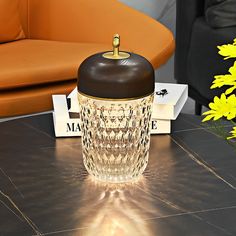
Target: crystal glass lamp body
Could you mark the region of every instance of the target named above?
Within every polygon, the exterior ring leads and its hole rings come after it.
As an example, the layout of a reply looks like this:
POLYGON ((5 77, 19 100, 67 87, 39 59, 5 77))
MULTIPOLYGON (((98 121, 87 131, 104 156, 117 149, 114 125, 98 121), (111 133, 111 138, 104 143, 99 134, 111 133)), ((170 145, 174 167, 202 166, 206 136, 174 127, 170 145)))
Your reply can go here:
POLYGON ((142 174, 146 167, 148 162, 150 139, 151 116, 152 112, 153 94, 139 99, 117 100, 107 100, 85 96, 78 92, 78 96, 81 112, 81 118, 83 161, 88 172, 96 178, 103 181, 112 182, 124 182, 138 178, 142 174))

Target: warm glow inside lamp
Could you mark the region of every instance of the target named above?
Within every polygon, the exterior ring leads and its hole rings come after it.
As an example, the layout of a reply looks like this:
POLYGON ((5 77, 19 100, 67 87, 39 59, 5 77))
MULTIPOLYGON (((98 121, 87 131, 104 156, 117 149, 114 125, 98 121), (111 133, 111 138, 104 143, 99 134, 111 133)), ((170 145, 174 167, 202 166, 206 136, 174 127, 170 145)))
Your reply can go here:
POLYGON ((81 112, 82 145, 84 165, 89 173, 99 180, 109 182, 125 182, 137 179, 142 174, 146 167, 148 162, 150 139, 150 129, 154 91, 154 70, 150 62, 143 57, 133 53, 119 51, 120 41, 119 35, 115 35, 113 41, 113 51, 98 53, 87 58, 81 65, 78 71, 78 96, 81 112))

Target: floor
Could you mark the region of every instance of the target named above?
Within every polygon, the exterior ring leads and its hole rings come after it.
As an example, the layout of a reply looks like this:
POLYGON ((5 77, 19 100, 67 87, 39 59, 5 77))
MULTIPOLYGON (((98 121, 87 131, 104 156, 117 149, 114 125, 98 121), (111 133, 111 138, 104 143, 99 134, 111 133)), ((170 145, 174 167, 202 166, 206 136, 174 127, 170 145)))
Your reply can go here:
MULTIPOLYGON (((119 0, 122 2, 146 14, 160 22, 164 25, 175 35, 176 15, 176 0, 144 0, 146 1, 140 0, 119 0)), ((174 78, 174 54, 167 63, 156 71, 156 81, 159 82, 176 83, 175 79, 174 78)), ((188 114, 194 114, 194 101, 191 99, 189 99, 184 107, 182 112, 188 114)), ((206 110, 205 107, 204 110, 206 110)))
MULTIPOLYGON (((123 0, 119 0, 122 2, 128 5, 133 8, 142 12, 160 22, 164 25, 175 35, 176 13, 176 0, 123 0)), ((159 79, 162 78, 164 82, 168 77, 171 81, 174 81, 174 55, 166 64, 159 69, 159 79)))

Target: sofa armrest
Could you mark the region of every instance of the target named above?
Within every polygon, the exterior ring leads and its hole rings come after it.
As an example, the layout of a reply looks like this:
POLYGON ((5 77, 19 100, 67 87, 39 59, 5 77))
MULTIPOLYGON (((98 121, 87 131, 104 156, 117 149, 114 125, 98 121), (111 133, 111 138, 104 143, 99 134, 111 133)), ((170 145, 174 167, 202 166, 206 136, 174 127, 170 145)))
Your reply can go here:
POLYGON ((121 50, 123 49, 136 52, 148 58, 156 68, 167 61, 174 49, 174 39, 172 34, 168 29, 158 22, 151 18, 115 0, 30 0, 29 27, 30 38, 35 39, 41 39, 74 42, 99 43, 108 44, 108 51, 111 47, 112 38, 115 33, 121 34, 121 50))
POLYGON ((178 82, 186 83, 187 81, 187 57, 191 39, 193 23, 195 22, 196 18, 204 15, 204 8, 205 0, 177 0, 176 13, 176 41, 175 64, 175 78, 176 78, 178 82))

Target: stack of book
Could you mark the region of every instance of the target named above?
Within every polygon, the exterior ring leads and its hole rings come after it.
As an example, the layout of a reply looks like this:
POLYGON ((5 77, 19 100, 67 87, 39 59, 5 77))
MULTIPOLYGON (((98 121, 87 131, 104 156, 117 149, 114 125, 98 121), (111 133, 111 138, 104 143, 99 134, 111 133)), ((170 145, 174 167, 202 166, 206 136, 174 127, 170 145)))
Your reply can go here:
MULTIPOLYGON (((171 121, 177 119, 178 116, 188 98, 188 86, 186 85, 179 84, 159 83, 155 83, 155 95, 154 99, 152 121, 151 134, 167 134, 171 133, 171 121)), ((80 122, 79 111, 79 106, 77 96, 77 88, 75 88, 69 95, 67 98, 66 95, 52 95, 54 109, 53 116, 54 125, 55 133, 56 137, 81 136, 80 122)))

